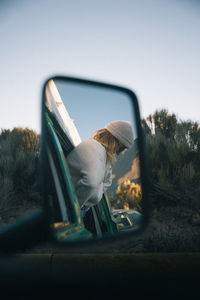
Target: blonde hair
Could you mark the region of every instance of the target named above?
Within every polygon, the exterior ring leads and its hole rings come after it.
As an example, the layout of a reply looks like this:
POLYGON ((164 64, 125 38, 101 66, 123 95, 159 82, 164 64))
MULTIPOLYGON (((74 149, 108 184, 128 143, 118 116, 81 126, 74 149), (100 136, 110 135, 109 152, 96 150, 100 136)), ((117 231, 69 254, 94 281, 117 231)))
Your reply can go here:
POLYGON ((92 138, 99 142, 100 143, 105 147, 107 155, 107 159, 110 161, 112 168, 116 160, 116 145, 117 141, 115 137, 105 128, 98 130, 97 131, 93 133, 92 138))

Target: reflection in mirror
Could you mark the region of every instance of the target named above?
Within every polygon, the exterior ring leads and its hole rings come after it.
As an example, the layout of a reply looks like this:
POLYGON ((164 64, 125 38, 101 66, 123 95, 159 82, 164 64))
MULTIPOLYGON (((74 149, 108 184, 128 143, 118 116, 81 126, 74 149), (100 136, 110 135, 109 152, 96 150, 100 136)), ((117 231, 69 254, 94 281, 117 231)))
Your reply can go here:
POLYGON ((57 239, 61 241, 88 239, 95 237, 114 235, 121 232, 139 229, 142 223, 142 197, 138 140, 138 133, 134 103, 127 92, 107 86, 72 80, 60 79, 49 80, 45 89, 45 129, 46 153, 48 158, 47 187, 48 200, 50 211, 52 229, 57 239))

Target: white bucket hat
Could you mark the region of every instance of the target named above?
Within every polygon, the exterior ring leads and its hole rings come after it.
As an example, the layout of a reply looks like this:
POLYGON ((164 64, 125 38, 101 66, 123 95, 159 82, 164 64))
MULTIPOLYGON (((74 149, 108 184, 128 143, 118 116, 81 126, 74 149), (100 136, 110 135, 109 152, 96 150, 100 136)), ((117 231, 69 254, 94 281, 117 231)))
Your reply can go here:
POLYGON ((118 120, 120 121, 114 121, 110 123, 109 123, 104 127, 117 139, 127 148, 131 148, 134 142, 134 138, 133 127, 131 123, 127 121, 122 121, 118 120))

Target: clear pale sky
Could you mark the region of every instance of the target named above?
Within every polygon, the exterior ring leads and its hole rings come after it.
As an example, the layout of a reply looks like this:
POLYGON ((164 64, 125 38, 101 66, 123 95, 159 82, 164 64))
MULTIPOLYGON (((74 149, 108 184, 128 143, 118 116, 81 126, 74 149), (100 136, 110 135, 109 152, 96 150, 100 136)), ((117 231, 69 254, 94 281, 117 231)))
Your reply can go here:
POLYGON ((182 119, 188 119, 200 121, 200 5, 198 0, 97 0, 39 0, 14 0, 0 1, 0 99, 1 103, 0 116, 0 128, 12 128, 16 126, 30 127, 39 131, 40 125, 40 108, 42 84, 49 76, 57 74, 84 77, 116 84, 124 85, 134 90, 139 100, 142 117, 145 117, 157 109, 166 108, 171 112, 175 112, 182 119))

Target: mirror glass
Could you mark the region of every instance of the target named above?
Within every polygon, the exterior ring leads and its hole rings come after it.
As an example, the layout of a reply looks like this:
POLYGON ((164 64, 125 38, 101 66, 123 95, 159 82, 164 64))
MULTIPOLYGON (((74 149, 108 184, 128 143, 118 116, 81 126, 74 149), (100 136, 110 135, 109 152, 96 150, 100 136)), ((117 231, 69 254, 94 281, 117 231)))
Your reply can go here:
POLYGON ((138 131, 136 117, 135 100, 125 90, 107 85, 91 83, 87 81, 58 78, 47 81, 44 92, 45 96, 43 114, 45 153, 48 162, 45 174, 45 186, 51 221, 51 226, 56 239, 64 242, 105 236, 111 236, 122 232, 139 229, 143 222, 141 176, 138 140, 138 131))

